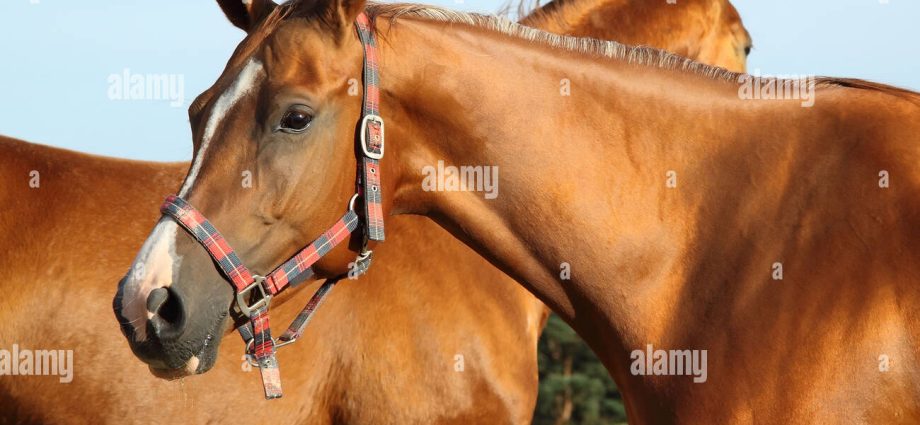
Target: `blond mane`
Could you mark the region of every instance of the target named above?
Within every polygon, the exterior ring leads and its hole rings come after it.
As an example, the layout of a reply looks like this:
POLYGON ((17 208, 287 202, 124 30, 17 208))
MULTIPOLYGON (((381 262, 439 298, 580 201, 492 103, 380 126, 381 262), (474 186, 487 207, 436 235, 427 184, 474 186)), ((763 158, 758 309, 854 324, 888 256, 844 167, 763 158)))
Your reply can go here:
POLYGON ((668 69, 680 70, 712 78, 736 82, 741 75, 721 68, 708 65, 662 50, 644 46, 630 46, 613 41, 577 37, 555 34, 516 23, 503 16, 487 15, 454 11, 433 6, 410 4, 391 4, 369 3, 366 10, 371 18, 385 17, 394 22, 400 18, 406 16, 442 22, 457 23, 478 27, 542 44, 565 50, 625 61, 629 63, 668 69))

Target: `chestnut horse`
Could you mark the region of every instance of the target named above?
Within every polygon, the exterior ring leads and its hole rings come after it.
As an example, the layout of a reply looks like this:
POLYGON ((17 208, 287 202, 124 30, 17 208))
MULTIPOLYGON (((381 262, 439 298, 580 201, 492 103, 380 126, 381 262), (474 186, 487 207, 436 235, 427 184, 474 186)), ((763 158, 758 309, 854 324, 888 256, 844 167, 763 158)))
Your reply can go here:
MULTIPOLYGON (((362 72, 364 53, 354 22, 366 12, 378 37, 380 108, 387 122, 387 145, 379 173, 384 213, 428 215, 545 301, 586 339, 622 388, 631 422, 640 423, 843 423, 915 423, 920 421, 920 374, 916 373, 920 288, 920 172, 920 94, 862 81, 824 78, 797 82, 739 75, 650 49, 632 49, 616 43, 556 36, 499 19, 411 5, 367 6, 363 1, 291 3, 260 21, 232 56, 223 74, 190 108, 196 153, 181 196, 213 222, 254 271, 271 269, 338 219, 354 189, 356 123, 362 115, 361 100, 349 94, 347 81, 362 72), (477 185, 446 185, 444 166, 498 167, 501 192, 482 193, 477 185), (262 183, 244 191, 235 180, 245 170, 253 170, 262 183), (691 378, 673 354, 692 356, 701 373, 691 378)), ((122 292, 153 284, 165 285, 191 313, 183 318, 195 329, 221 326, 235 293, 199 244, 163 217, 135 261, 148 265, 153 280, 127 277, 122 292)), ((195 372, 205 372, 210 348, 191 331, 185 338, 129 340, 151 359, 178 360, 176 352, 156 345, 187 346, 187 361, 201 360, 195 372)), ((314 267, 320 277, 344 273, 356 252, 350 244, 337 246, 314 267)), ((383 242, 377 251, 401 249, 383 242)), ((420 249, 435 238, 418 239, 420 249)))
MULTIPOLYGON (((210 373, 178 384, 150 378, 147 369, 125 350, 113 326, 85 326, 109 321, 106 306, 111 286, 140 244, 162 195, 178 187, 189 163, 150 163, 91 156, 0 137, 0 172, 7 183, 0 192, 0 201, 12 207, 0 216, 0 228, 15 247, 0 256, 0 269, 9 273, 0 286, 9 290, 0 300, 0 350, 17 344, 25 348, 73 348, 76 368, 72 384, 58 384, 53 377, 0 377, 0 423, 35 422, 116 422, 128 417, 139 422, 213 422, 237 419, 253 412, 249 403, 259 398, 255 374, 242 372, 242 346, 235 338, 220 347, 222 359, 210 373), (41 285, 31 285, 35 277, 47 274, 50 266, 55 277, 41 285), (32 170, 39 172, 38 187, 28 186, 32 170), (57 319, 37 322, 30 318, 53 316, 57 319), (217 387, 235 387, 233 392, 212 390, 217 387), (21 229, 28 229, 29 238, 21 238, 21 229)), ((353 284, 340 286, 312 323, 305 346, 281 354, 285 365, 285 384, 290 394, 261 419, 272 422, 330 423, 443 422, 529 422, 535 395, 532 339, 542 325, 545 309, 517 285, 508 285, 503 275, 480 275, 491 269, 461 244, 439 236, 437 246, 425 245, 428 275, 398 258, 387 258, 373 274, 353 284), (396 361, 388 341, 424 323, 426 328, 406 336, 448 344, 459 334, 468 345, 454 351, 399 353, 396 361), (399 335, 374 318, 402 314, 399 335), (519 330, 507 341, 489 342, 501 337, 496 322, 519 330), (505 371, 468 367, 472 357, 478 365, 498 361, 505 371), (466 371, 458 374, 456 355, 465 353, 466 371), (299 364, 286 358, 302 352, 310 359, 299 364), (446 376, 435 371, 447 367, 456 373, 446 376), (421 282, 426 279, 437 281, 442 288, 421 282), (399 292, 411 287, 413 294, 399 292)), ((416 228, 420 238, 444 232, 420 219, 397 218, 410 223, 389 244, 416 228)), ((278 317, 293 317, 307 294, 302 290, 291 303, 280 305, 278 317)), ((616 6, 623 20, 629 20, 633 9, 616 6)), ((696 40, 702 51, 714 40, 707 38, 696 40)), ((618 31, 612 38, 631 38, 629 31, 618 31)), ((418 345, 406 338, 405 347, 418 345)))
POLYGON ((521 24, 559 34, 611 40, 630 45, 645 45, 666 50, 708 64, 722 67, 734 72, 744 72, 746 68, 746 59, 752 47, 752 40, 734 6, 727 0, 682 0, 671 3, 663 1, 621 0, 561 0, 548 3, 520 20, 521 24))

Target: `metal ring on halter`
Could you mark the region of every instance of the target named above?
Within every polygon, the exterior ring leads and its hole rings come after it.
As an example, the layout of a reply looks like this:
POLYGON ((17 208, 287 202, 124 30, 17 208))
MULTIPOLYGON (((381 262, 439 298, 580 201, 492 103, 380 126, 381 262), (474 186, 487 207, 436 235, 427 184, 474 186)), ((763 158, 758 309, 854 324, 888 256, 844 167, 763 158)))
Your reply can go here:
POLYGON ((280 349, 280 348, 293 343, 297 341, 299 337, 295 337, 295 338, 288 340, 274 339, 275 343, 275 350, 280 349))
POLYGON ((350 199, 348 205, 348 210, 350 211, 354 211, 354 207, 355 203, 359 196, 359 194, 355 193, 350 199))
POLYGON ((356 258, 356 262, 361 262, 366 260, 372 256, 373 252, 372 250, 364 249, 363 249, 361 253, 360 252, 356 258))
POLYGON ((256 367, 260 367, 258 363, 255 359, 255 355, 252 354, 254 346, 254 339, 250 339, 246 344, 245 353, 245 360, 252 366, 256 367))
MULTIPOLYGON (((255 355, 251 354, 254 347, 254 339, 248 341, 245 351, 245 358, 247 362, 252 366, 256 367, 260 367, 258 362, 255 359, 255 355)), ((289 345, 297 341, 300 338, 295 338, 288 340, 283 341, 277 338, 273 338, 274 349, 277 350, 284 346, 289 345)))

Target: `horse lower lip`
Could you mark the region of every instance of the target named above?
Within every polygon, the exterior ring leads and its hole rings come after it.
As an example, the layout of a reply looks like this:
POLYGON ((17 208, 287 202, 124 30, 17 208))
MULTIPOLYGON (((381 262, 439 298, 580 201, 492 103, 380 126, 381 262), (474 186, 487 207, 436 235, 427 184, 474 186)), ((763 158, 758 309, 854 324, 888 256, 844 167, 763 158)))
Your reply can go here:
POLYGON ((193 375, 199 373, 198 370, 200 363, 201 354, 199 352, 199 355, 193 356, 187 361, 183 367, 179 368, 171 368, 167 367, 161 363, 156 365, 152 364, 148 365, 150 372, 155 376, 159 378, 171 380, 179 379, 184 377, 193 375))

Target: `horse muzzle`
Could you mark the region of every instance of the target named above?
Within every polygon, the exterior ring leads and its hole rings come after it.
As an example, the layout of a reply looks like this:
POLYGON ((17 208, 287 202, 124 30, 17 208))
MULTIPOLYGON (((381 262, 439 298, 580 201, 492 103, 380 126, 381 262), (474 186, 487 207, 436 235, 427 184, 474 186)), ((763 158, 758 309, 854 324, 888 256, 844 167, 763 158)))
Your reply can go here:
POLYGON ((125 317, 123 288, 127 276, 119 285, 119 290, 113 301, 113 309, 121 328, 134 354, 148 365, 155 376, 167 379, 175 379, 194 374, 203 373, 213 367, 217 356, 217 349, 226 323, 227 311, 216 311, 193 320, 187 308, 188 304, 181 292, 171 287, 162 287, 150 291, 145 300, 147 313, 146 317, 125 317), (137 324, 138 320, 145 322, 142 328, 137 324))

